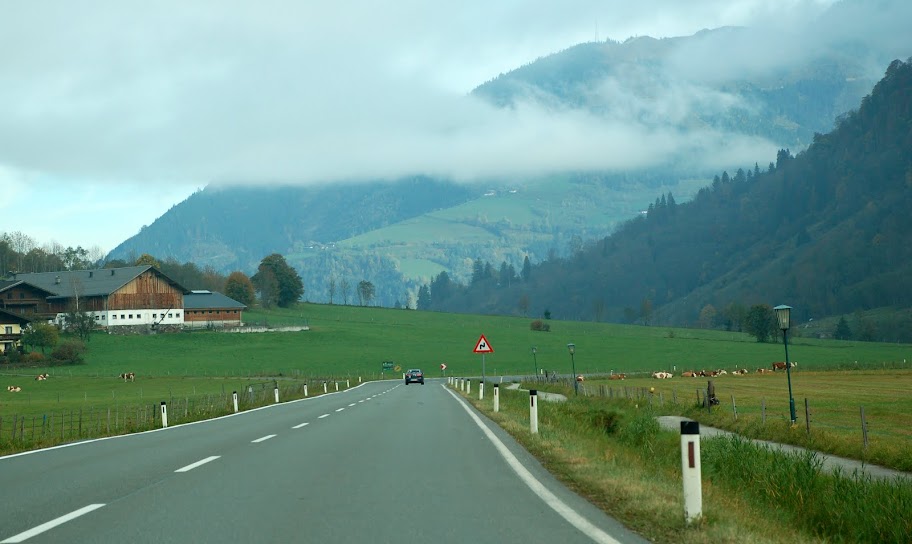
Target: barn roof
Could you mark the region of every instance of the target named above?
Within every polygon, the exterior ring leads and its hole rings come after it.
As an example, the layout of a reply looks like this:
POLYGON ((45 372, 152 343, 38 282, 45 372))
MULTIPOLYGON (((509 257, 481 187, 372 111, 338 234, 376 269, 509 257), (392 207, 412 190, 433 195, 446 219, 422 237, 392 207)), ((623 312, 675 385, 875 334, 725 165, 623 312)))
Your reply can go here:
POLYGON ((0 323, 8 323, 15 322, 21 325, 24 325, 30 322, 31 320, 25 317, 15 313, 6 310, 0 309, 0 323))
POLYGON ((15 278, 47 291, 61 298, 96 296, 106 296, 113 293, 143 273, 150 269, 174 287, 185 294, 188 290, 149 265, 127 267, 87 270, 47 272, 41 273, 17 273, 15 278))
POLYGON ((217 309, 245 309, 245 305, 221 293, 213 291, 196 290, 184 295, 184 310, 217 309))

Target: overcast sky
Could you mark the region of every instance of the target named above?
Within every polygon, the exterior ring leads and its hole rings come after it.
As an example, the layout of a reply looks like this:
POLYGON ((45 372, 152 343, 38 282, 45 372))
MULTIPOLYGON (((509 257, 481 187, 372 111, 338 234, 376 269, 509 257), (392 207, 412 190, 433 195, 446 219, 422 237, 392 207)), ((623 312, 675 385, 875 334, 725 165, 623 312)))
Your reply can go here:
MULTIPOLYGON (((0 232, 24 231, 42 245, 51 242, 110 250, 192 193, 207 184, 340 181, 424 173, 470 180, 479 176, 523 176, 568 168, 625 168, 643 166, 655 155, 679 153, 699 144, 698 153, 716 153, 727 135, 706 133, 695 138, 643 127, 627 119, 595 119, 581 111, 546 111, 531 104, 501 111, 466 95, 475 87, 501 73, 581 42, 642 36, 680 36, 726 25, 750 26, 767 41, 725 52, 695 51, 683 62, 711 70, 704 58, 723 64, 762 67, 796 59, 831 39, 879 40, 901 51, 912 13, 907 0, 864 0, 821 25, 836 0, 565 0, 446 1, 428 0, 299 2, 290 0, 137 2, 125 0, 72 2, 0 0, 0 232)), ((773 159, 751 156, 773 149, 768 143, 739 139, 726 142, 727 153, 748 163, 773 159)), ((708 96, 697 87, 684 106, 697 107, 708 96)), ((662 107, 661 96, 647 107, 662 107)))

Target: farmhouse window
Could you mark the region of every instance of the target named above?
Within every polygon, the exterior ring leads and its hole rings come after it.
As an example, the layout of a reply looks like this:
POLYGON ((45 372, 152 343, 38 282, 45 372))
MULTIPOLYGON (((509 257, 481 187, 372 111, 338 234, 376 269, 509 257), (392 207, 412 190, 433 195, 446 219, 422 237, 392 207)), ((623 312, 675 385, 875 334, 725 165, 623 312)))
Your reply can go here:
POLYGON ((180 313, 176 313, 176 317, 179 318, 181 317, 180 313))
POLYGON ((12 328, 12 326, 6 326, 5 329, 5 334, 11 334, 13 333, 12 328))
POLYGON ((152 316, 152 319, 156 319, 157 318, 157 314, 154 313, 152 316))
POLYGON ((133 314, 129 314, 129 319, 133 319, 133 314))
POLYGON ((20 292, 19 297, 20 299, 24 299, 25 298, 25 294, 24 292, 20 292))
POLYGON ((112 317, 113 320, 116 320, 117 319, 117 315, 115 314, 113 314, 112 317))
POLYGON ((171 312, 170 314, 169 312, 168 317, 171 318, 172 316, 171 312))
POLYGON ((120 317, 120 319, 126 319, 125 316, 125 314, 121 314, 120 317))

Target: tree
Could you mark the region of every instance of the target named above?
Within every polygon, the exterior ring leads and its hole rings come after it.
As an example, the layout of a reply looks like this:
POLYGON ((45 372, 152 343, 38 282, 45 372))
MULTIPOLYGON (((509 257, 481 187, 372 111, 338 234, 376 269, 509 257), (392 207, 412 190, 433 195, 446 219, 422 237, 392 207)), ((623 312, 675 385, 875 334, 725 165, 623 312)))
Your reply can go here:
POLYGON ((153 256, 149 254, 143 253, 140 257, 135 260, 135 266, 148 265, 160 270, 161 268, 161 263, 153 256))
POLYGON ((239 271, 235 271, 229 275, 225 283, 225 294, 229 297, 249 307, 252 305, 255 299, 255 289, 253 283, 247 275, 239 271))
POLYGON ((362 306, 365 305, 370 305, 370 302, 373 298, 375 293, 375 289, 374 285, 370 282, 366 280, 363 280, 359 282, 357 289, 359 300, 362 306))
POLYGON ((420 285, 418 292, 417 305, 417 309, 422 310, 426 310, 430 309, 431 303, 431 297, 430 290, 427 285, 420 285))
POLYGON ((529 298, 528 294, 524 293, 520 296, 518 303, 518 307, 524 317, 527 315, 530 304, 529 298))
POLYGON ((340 282, 340 291, 343 298, 343 304, 348 306, 349 301, 350 291, 351 287, 349 282, 346 278, 342 278, 340 282))
POLYGON ((278 303, 279 289, 279 284, 275 275, 271 269, 267 268, 263 268, 257 272, 252 279, 257 291, 259 292, 260 304, 265 308, 271 308, 278 303))
POLYGON ((523 262, 521 274, 523 281, 528 281, 531 276, 531 265, 529 257, 526 255, 523 262))
POLYGON ((652 301, 648 298, 644 298, 641 303, 640 316, 645 326, 649 325, 652 316, 653 310, 653 306, 652 301))
POLYGON ((713 328, 715 324, 715 321, 717 313, 715 307, 710 304, 706 304, 700 312, 699 321, 702 328, 713 328))
POLYGON ((92 315, 84 311, 74 310, 67 313, 65 317, 65 330, 70 333, 74 334, 81 340, 85 342, 90 341, 91 333, 95 326, 95 321, 92 315))
POLYGON ((843 315, 839 321, 833 334, 833 339, 845 340, 849 340, 852 336, 852 332, 849 326, 847 321, 843 315))
POLYGON ((772 307, 767 304, 756 304, 751 307, 747 314, 745 322, 745 332, 755 337, 758 342, 767 342, 770 338, 776 334, 778 325, 772 307))
POLYGON ((57 328, 51 324, 40 322, 35 322, 29 324, 22 333, 22 343, 27 346, 40 348, 42 353, 45 353, 47 348, 51 348, 55 346, 59 338, 59 333, 57 328))
POLYGON ((283 256, 277 253, 265 257, 261 262, 258 268, 258 272, 251 278, 253 283, 262 293, 264 284, 272 282, 267 277, 267 270, 274 278, 278 289, 273 299, 279 307, 289 307, 300 299, 304 292, 303 282, 297 272, 289 266, 283 256))
POLYGON ((336 293, 336 281, 334 276, 330 275, 328 282, 327 287, 329 298, 329 304, 332 305, 334 300, 334 297, 336 293))

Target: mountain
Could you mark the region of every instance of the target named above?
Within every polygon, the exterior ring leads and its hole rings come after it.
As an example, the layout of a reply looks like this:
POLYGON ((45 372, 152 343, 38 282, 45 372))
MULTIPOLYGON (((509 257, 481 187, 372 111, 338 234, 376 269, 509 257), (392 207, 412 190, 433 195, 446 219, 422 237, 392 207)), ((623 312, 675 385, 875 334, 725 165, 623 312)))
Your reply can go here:
MULTIPOLYGON (((833 132, 815 135, 812 146, 794 157, 783 149, 768 171, 725 173, 699 192, 692 201, 679 204, 662 195, 646 215, 630 220, 614 233, 565 259, 553 259, 531 268, 523 281, 516 277, 509 285, 492 276, 465 286, 448 281, 442 286, 438 276, 430 286, 430 308, 451 311, 524 314, 524 308, 539 316, 547 309, 556 318, 646 322, 650 324, 696 325, 708 316, 702 311, 710 305, 721 316, 757 303, 787 303, 795 308, 795 321, 852 314, 878 308, 906 309, 912 306, 912 154, 912 62, 893 61, 884 76, 856 110, 840 117, 833 132)), ((876 339, 912 341, 908 311, 904 322, 882 323, 876 339)))
MULTIPOLYGON (((534 262, 574 253, 584 242, 604 237, 632 217, 642 214, 657 193, 670 193, 683 203, 711 179, 712 169, 680 155, 645 171, 583 171, 458 184, 449 180, 418 177, 395 181, 274 188, 257 186, 217 188, 210 186, 188 198, 115 248, 107 258, 130 260, 143 253, 209 266, 226 273, 237 269, 250 274, 265 255, 280 252, 302 275, 308 300, 328 301, 328 282, 343 279, 353 285, 365 278, 376 285, 376 303, 389 306, 415 298, 418 286, 445 270, 456 280, 468 280, 477 257, 518 268, 527 256, 534 262)), ((782 70, 738 78, 696 76, 681 61, 681 53, 741 36, 739 29, 724 29, 673 39, 636 38, 623 43, 581 44, 500 76, 472 91, 474 95, 507 108, 531 101, 545 108, 577 110, 648 127, 669 125, 674 132, 711 129, 723 134, 759 136, 785 148, 802 149, 817 131, 828 131, 837 115, 856 103, 874 84, 851 54, 837 51, 782 70)), ((764 163, 773 158, 763 155, 750 160, 764 163)))

